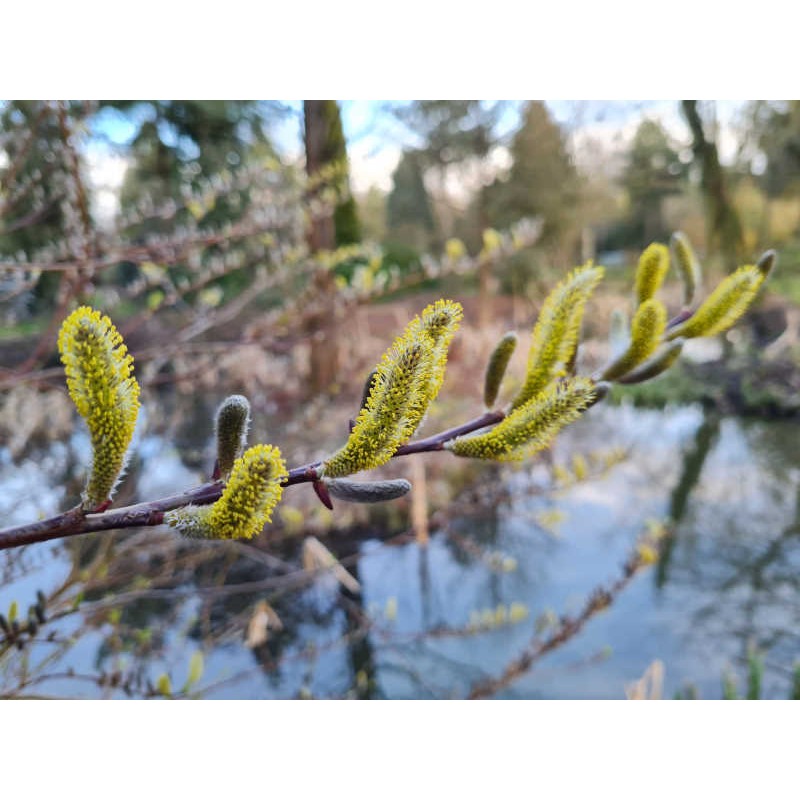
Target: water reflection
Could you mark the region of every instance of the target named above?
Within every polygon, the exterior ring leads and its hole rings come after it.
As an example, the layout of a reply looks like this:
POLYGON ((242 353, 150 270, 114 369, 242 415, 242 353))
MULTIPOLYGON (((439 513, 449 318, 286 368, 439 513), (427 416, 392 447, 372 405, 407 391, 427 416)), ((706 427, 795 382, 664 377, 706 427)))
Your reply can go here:
MULTIPOLYGON (((648 520, 671 520, 676 534, 657 569, 643 575, 578 637, 549 656, 502 695, 510 697, 624 697, 624 685, 640 676, 656 657, 664 662, 668 697, 690 682, 703 697, 718 697, 725 667, 740 670, 750 646, 766 654, 765 695, 787 696, 792 664, 800 654, 800 432, 794 422, 750 423, 715 416, 696 407, 657 412, 599 407, 564 434, 553 454, 555 464, 568 463, 573 452, 588 455, 622 446, 629 456, 604 474, 592 474, 553 492, 551 470, 544 462, 495 475, 488 469, 435 524, 427 548, 387 524, 385 515, 347 535, 332 533, 323 541, 362 586, 358 594, 329 576, 313 576, 301 569, 301 535, 284 535, 254 544, 185 542, 163 528, 95 535, 3 553, 0 611, 16 601, 23 617, 38 588, 48 596, 48 621, 22 652, 0 647, 0 692, 65 696, 146 696, 157 691, 158 676, 168 672, 174 693, 215 697, 462 697, 478 680, 498 673, 552 617, 577 610, 591 589, 613 577, 648 520), (265 606, 280 620, 255 644, 246 644, 248 627, 265 606), (186 686, 190 657, 198 649, 206 656, 201 682, 186 686), (560 517, 557 527, 542 523, 560 517)), ((31 454, 18 464, 0 450, 0 496, 19 499, 2 509, 9 524, 63 505, 65 483, 76 495, 76 464, 82 463, 86 443, 76 436, 31 454)), ((125 501, 193 484, 208 462, 208 442, 192 440, 192 417, 175 412, 184 440, 147 436, 139 442, 125 501)))

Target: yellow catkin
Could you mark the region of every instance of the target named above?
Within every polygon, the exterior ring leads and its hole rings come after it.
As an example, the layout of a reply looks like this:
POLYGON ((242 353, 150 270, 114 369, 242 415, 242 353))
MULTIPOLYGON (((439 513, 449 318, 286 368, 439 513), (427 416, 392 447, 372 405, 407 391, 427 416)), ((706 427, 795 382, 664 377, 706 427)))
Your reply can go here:
POLYGON ((637 310, 631 324, 631 338, 627 350, 609 365, 602 374, 602 380, 613 380, 624 375, 645 361, 656 351, 663 337, 667 321, 667 312, 663 304, 658 300, 651 298, 643 303, 637 310))
POLYGON ((139 387, 132 373, 133 360, 111 320, 87 306, 82 306, 69 315, 60 328, 58 347, 65 369, 69 393, 79 413, 85 421, 89 430, 92 449, 92 463, 89 479, 83 495, 83 508, 92 510, 105 504, 110 498, 126 462, 128 449, 134 432, 139 408, 139 387))
POLYGON ((487 408, 491 408, 494 404, 498 394, 500 386, 504 377, 510 360, 516 347, 518 338, 516 333, 510 332, 503 336, 494 349, 487 365, 484 384, 484 402, 487 408))
POLYGON ((644 250, 639 259, 635 280, 635 288, 638 305, 653 297, 661 286, 669 268, 669 250, 664 244, 653 243, 644 250))
POLYGON ((723 280, 690 318, 670 331, 668 338, 673 339, 680 337, 688 339, 716 335, 725 331, 738 321, 751 305, 765 279, 764 275, 757 266, 747 265, 741 267, 723 280))
POLYGON ((701 272, 699 263, 687 236, 680 231, 673 233, 671 239, 671 247, 677 268, 684 286, 684 305, 689 306, 693 301, 701 280, 701 272))
POLYGON ((522 460, 549 446, 559 431, 575 420, 596 398, 595 384, 587 378, 575 377, 552 384, 525 404, 512 412, 499 424, 486 433, 458 438, 445 446, 458 456, 501 461, 517 461, 522 460))
POLYGON ((340 477, 380 466, 390 459, 396 449, 409 439, 420 424, 431 402, 437 395, 444 378, 449 345, 462 317, 461 304, 440 300, 425 309, 420 317, 415 317, 385 354, 377 366, 366 403, 362 406, 346 445, 323 463, 321 472, 328 477, 340 477))
POLYGON ((553 380, 566 374, 566 367, 573 357, 577 346, 585 304, 605 272, 602 268, 588 264, 574 270, 554 288, 544 303, 533 331, 525 384, 510 405, 514 410, 525 404, 553 380))
POLYGON ((446 369, 449 347, 463 317, 463 310, 460 304, 453 301, 441 299, 423 309, 421 317, 421 327, 433 340, 433 347, 430 354, 431 364, 431 380, 429 388, 430 396, 427 401, 425 407, 437 396, 443 382, 446 369))
POLYGON ((643 382, 658 376, 670 368, 677 360, 681 353, 685 339, 680 338, 665 344, 650 358, 633 370, 618 379, 619 384, 634 384, 643 382))
POLYGON ((258 535, 266 524, 271 521, 271 513, 282 496, 282 482, 287 476, 286 466, 277 447, 269 445, 257 445, 250 448, 235 462, 226 486, 221 496, 213 505, 197 507, 190 506, 165 513, 165 522, 190 538, 221 539, 249 539, 258 535))

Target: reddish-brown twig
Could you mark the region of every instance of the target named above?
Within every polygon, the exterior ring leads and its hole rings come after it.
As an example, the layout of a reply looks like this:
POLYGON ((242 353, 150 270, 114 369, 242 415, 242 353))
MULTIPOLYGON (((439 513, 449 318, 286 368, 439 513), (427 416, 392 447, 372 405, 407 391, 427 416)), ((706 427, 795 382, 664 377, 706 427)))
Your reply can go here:
MULTIPOLYGON (((192 504, 201 505, 215 502, 221 495, 224 485, 216 481, 198 486, 178 494, 163 498, 96 514, 84 514, 79 507, 47 519, 24 525, 7 528, 0 531, 0 550, 97 531, 161 525, 166 511, 192 504)), ((442 450, 445 442, 500 422, 504 417, 502 410, 485 413, 469 422, 399 448, 392 457, 442 450)), ((318 481, 320 461, 295 468, 290 470, 284 486, 318 481)))

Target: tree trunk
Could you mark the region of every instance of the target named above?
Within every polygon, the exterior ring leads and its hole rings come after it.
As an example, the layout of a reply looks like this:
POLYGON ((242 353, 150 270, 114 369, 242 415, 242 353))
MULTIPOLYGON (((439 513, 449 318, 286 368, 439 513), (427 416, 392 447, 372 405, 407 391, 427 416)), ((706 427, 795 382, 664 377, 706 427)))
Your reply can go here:
MULTIPOLYGON (((336 382, 339 369, 339 354, 338 331, 341 313, 337 301, 337 293, 333 276, 329 270, 321 269, 314 276, 316 308, 308 315, 306 328, 311 337, 308 389, 312 395, 329 390, 336 382)), ((328 124, 324 101, 304 100, 306 171, 309 177, 315 175, 325 164, 328 124)), ((312 217, 308 233, 308 243, 312 253, 336 248, 333 208, 330 214, 312 217)))
MULTIPOLYGON (((495 275, 498 262, 495 254, 488 255, 479 261, 479 289, 478 322, 480 329, 483 330, 490 325, 493 315, 493 298, 497 291, 497 282, 495 275)), ((490 226, 490 221, 485 191, 481 190, 478 194, 479 210, 479 218, 481 230, 487 230, 490 226)))
POLYGON ((724 255, 731 260, 736 260, 743 252, 743 238, 741 225, 738 215, 729 200, 724 172, 720 163, 716 144, 706 138, 701 117, 695 100, 683 100, 682 108, 693 137, 693 149, 695 160, 701 165, 702 187, 706 200, 708 226, 710 231, 709 242, 717 242, 724 255))

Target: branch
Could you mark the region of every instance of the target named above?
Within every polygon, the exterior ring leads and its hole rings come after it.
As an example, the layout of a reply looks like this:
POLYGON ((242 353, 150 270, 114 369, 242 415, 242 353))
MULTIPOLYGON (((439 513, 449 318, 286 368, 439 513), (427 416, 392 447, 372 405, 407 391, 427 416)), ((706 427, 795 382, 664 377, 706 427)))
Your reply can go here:
MULTIPOLYGON (((93 532, 136 527, 156 526, 163 524, 164 512, 189 505, 203 505, 215 502, 221 495, 225 485, 219 481, 213 481, 198 486, 178 494, 101 513, 86 514, 78 507, 41 521, 0 530, 0 550, 93 532)), ((461 436, 500 422, 506 416, 501 410, 485 413, 467 423, 445 430, 440 433, 398 448, 393 457, 442 450, 444 443, 461 436)), ((319 477, 318 470, 322 462, 314 462, 290 470, 283 485, 287 486, 317 481, 319 477)))

